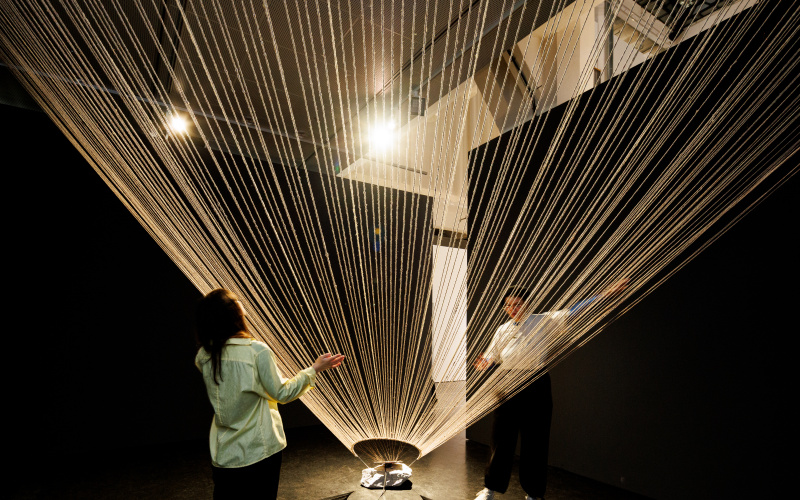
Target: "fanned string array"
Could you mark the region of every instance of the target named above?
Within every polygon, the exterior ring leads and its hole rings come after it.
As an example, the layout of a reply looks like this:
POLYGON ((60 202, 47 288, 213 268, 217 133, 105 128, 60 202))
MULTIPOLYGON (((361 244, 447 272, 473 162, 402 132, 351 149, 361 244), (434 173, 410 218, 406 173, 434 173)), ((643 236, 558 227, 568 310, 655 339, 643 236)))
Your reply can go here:
POLYGON ((244 298, 254 332, 275 350, 282 370, 288 374, 310 365, 320 352, 341 352, 349 357, 343 368, 331 372, 303 401, 338 438, 364 460, 413 460, 439 446, 532 381, 530 375, 552 367, 665 280, 797 171, 800 8, 792 2, 718 1, 708 13, 679 6, 659 32, 652 14, 675 2, 565 1, 276 2, 65 0, 57 2, 1 0, 1 58, 143 226, 202 293, 225 286, 244 298), (508 285, 524 285, 531 293, 531 312, 558 311, 599 293, 622 278, 630 281, 624 292, 595 301, 572 316, 557 314, 503 370, 475 371, 470 365, 489 345, 503 318, 499 302, 508 285), (384 151, 370 141, 370 129, 391 118, 398 136, 384 151), (189 121, 189 135, 170 129, 175 114, 189 121), (423 117, 410 104, 420 99, 429 104, 423 117), (466 262, 457 239, 468 238, 466 262), (634 34, 623 40, 621 25, 634 34), (433 256, 434 245, 449 247, 433 256))

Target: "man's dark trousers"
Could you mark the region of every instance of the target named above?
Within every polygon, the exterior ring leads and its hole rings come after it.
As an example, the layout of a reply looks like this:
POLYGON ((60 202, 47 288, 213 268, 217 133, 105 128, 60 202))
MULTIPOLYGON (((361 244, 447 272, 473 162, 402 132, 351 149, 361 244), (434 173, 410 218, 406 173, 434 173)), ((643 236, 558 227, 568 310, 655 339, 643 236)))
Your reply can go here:
POLYGON ((491 454, 490 462, 485 475, 485 487, 504 494, 508 487, 515 453, 518 435, 522 437, 519 469, 520 482, 523 489, 529 496, 544 497, 547 479, 547 465, 550 429, 552 417, 552 397, 550 376, 546 373, 520 392, 505 402, 494 411, 491 454))

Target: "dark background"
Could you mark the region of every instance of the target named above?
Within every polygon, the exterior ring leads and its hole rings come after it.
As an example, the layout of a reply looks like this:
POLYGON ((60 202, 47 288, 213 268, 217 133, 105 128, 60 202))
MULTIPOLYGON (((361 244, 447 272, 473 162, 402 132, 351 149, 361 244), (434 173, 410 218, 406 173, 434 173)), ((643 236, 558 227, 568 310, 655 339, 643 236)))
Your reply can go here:
MULTIPOLYGON (((205 441, 212 412, 193 362, 195 351, 192 318, 197 292, 43 113, 1 106, 5 222, 12 228, 6 240, 6 265, 10 272, 4 310, 9 319, 5 344, 12 369, 6 372, 6 455, 16 467, 45 467, 58 459, 184 442, 205 441)), ((694 261, 553 371, 555 409, 550 464, 657 498, 706 498, 738 493, 764 497, 766 492, 781 492, 789 475, 786 458, 794 448, 790 400, 793 378, 796 284, 800 275, 796 244, 798 180, 794 178, 694 261)), ((298 402, 282 407, 286 426, 314 425, 315 418, 298 402)))
MULTIPOLYGON (((795 382, 793 340, 799 331, 794 319, 800 266, 798 262, 797 224, 800 183, 795 176, 680 271, 552 370, 554 408, 549 464, 656 498, 720 498, 748 492, 758 498, 782 498, 790 491, 793 472, 787 460, 794 450, 794 420, 790 395, 795 382)), ((468 428, 467 438, 489 444, 491 416, 468 428)), ((475 276, 469 285, 480 291, 491 285, 487 276, 475 276)), ((510 219, 499 226, 502 235, 509 232, 521 203, 515 203, 510 219)), ((490 217, 476 210, 477 224, 490 217)), ((485 147, 503 147, 503 138, 485 147)))

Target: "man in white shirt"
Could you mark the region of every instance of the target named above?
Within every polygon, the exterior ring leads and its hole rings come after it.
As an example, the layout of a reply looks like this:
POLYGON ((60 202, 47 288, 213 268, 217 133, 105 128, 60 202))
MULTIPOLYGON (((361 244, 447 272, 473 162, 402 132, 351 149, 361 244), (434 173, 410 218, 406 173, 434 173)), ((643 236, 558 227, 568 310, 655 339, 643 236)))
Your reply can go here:
MULTIPOLYGON (((520 484, 527 495, 527 500, 542 499, 546 488, 547 474, 547 461, 552 410, 551 380, 548 372, 544 374, 512 397, 503 402, 494 412, 491 455, 484 480, 485 488, 477 495, 476 500, 493 500, 496 493, 504 493, 508 487, 518 436, 522 436, 519 469, 520 484)), ((539 314, 528 314, 529 291, 519 287, 508 288, 503 300, 504 311, 512 319, 498 328, 486 352, 477 359, 474 365, 480 372, 491 368, 510 372, 504 375, 531 379, 546 367, 547 362, 568 322, 595 301, 619 293, 628 286, 624 278, 605 290, 601 294, 582 301, 567 309, 539 314)))

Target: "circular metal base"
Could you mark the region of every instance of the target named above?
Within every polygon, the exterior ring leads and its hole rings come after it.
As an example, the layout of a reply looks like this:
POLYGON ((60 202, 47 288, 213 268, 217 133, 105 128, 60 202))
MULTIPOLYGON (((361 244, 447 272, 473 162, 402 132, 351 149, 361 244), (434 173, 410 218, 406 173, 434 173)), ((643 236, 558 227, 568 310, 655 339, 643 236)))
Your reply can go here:
POLYGON ((374 438, 360 441, 353 445, 353 452, 366 463, 378 463, 382 464, 390 462, 401 462, 407 464, 412 463, 420 457, 420 451, 417 447, 406 442, 393 439, 374 438))

